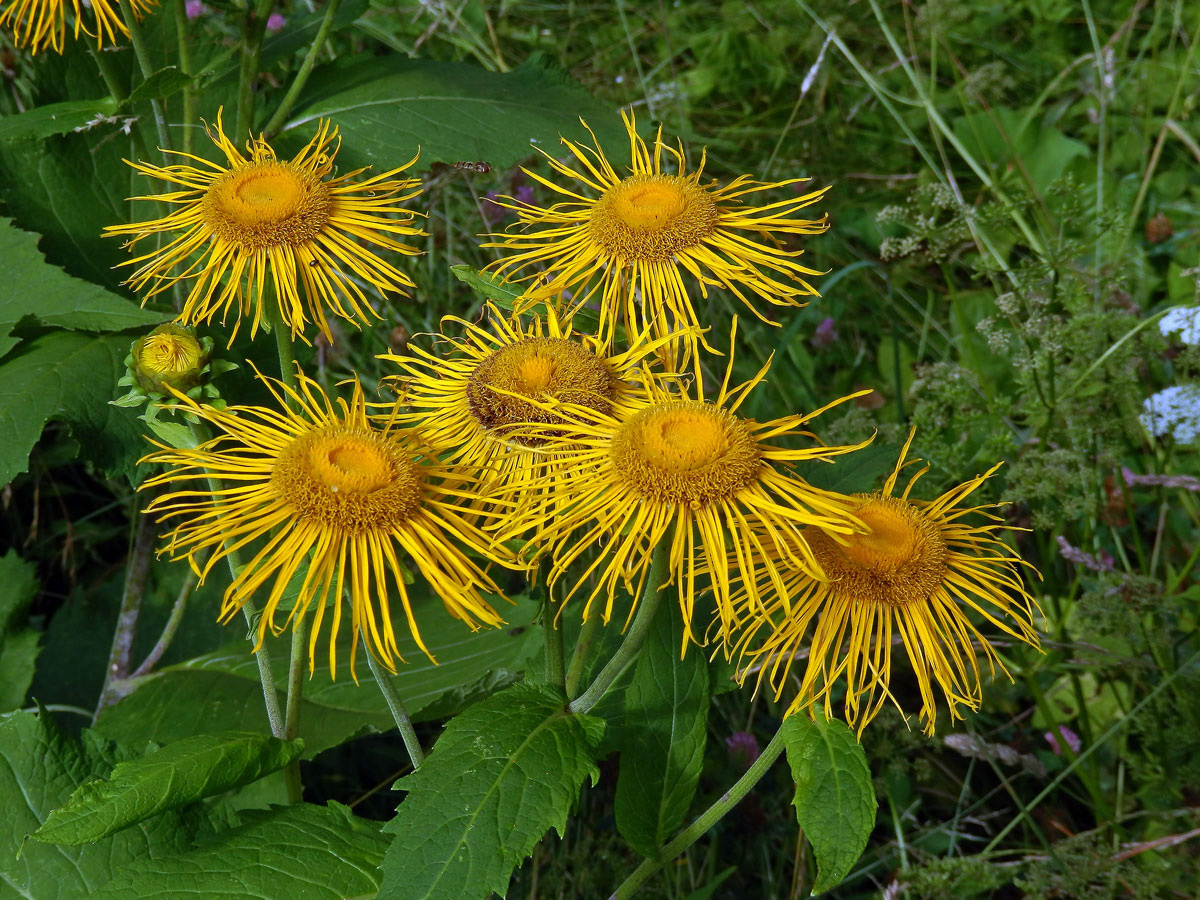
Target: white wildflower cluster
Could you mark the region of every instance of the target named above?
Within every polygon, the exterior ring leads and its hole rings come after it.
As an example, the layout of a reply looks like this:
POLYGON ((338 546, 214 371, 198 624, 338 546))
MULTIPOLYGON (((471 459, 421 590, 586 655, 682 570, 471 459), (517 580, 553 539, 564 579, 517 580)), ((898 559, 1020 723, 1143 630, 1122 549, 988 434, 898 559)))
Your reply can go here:
POLYGON ((1193 384, 1171 386, 1157 392, 1145 400, 1140 418, 1144 427, 1155 436, 1170 436, 1178 443, 1193 443, 1200 437, 1200 385, 1193 384))
POLYGON ((1164 336, 1168 337, 1177 332, 1182 343, 1190 345, 1200 344, 1200 306, 1195 306, 1172 309, 1158 321, 1159 330, 1164 336))

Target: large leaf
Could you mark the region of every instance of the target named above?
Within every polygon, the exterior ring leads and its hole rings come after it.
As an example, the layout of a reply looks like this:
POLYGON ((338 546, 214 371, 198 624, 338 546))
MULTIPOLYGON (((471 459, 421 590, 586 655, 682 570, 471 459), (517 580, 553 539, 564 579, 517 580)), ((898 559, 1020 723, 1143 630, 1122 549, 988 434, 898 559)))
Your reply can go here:
POLYGON ((39 633, 27 627, 27 610, 37 594, 38 582, 33 563, 24 560, 13 550, 9 550, 0 560, 0 713, 22 706, 34 673, 34 664, 39 647, 39 633))
POLYGON ((0 117, 0 141, 38 139, 87 129, 90 123, 97 123, 112 115, 116 108, 116 102, 110 98, 91 100, 67 101, 43 105, 15 115, 0 117))
POLYGON ((568 714, 562 692, 548 685, 517 684, 472 707, 451 721, 421 768, 397 784, 409 793, 384 831, 396 836, 383 862, 382 896, 413 900, 470 900, 487 897, 489 890, 505 895, 512 872, 552 826, 562 835, 568 813, 586 776, 596 779, 595 749, 604 732, 604 722, 594 717, 568 714))
POLYGON ((73 330, 104 332, 151 326, 165 320, 164 314, 142 309, 134 303, 91 283, 70 276, 57 267, 46 263, 37 248, 38 236, 17 229, 11 220, 0 216, 0 259, 4 259, 4 283, 0 290, 0 356, 4 355, 17 340, 11 336, 12 329, 26 317, 41 324, 73 330))
POLYGON ((85 781, 108 774, 112 764, 95 740, 85 740, 82 745, 63 736, 52 723, 32 713, 16 712, 0 718, 0 802, 4 811, 0 842, 6 849, 0 856, 0 900, 77 900, 94 897, 118 866, 140 859, 151 859, 187 851, 196 835, 210 829, 205 816, 197 809, 164 813, 122 832, 85 845, 65 848, 24 840, 85 781))
POLYGON ((692 802, 703 766, 709 699, 708 667, 703 655, 695 647, 681 660, 680 651, 684 637, 683 620, 674 604, 662 604, 636 663, 633 679, 625 692, 625 725, 622 731, 620 767, 614 806, 617 827, 624 838, 643 855, 651 858, 684 821, 692 802))
POLYGON ((792 715, 783 724, 785 749, 796 786, 794 800, 799 824, 813 848, 819 874, 812 890, 813 894, 821 893, 837 885, 860 857, 874 826, 877 806, 871 776, 863 750, 848 726, 837 720, 827 720, 817 709, 815 721, 804 715, 792 715))
POLYGON ((956 120, 953 127, 955 135, 967 152, 980 163, 997 169, 1006 166, 1014 171, 1023 170, 1036 191, 1043 194, 1052 183, 1061 177, 1075 160, 1088 157, 1091 151, 1087 145, 1064 135, 1053 127, 1039 127, 1034 121, 1033 110, 1015 111, 1002 106, 994 106, 986 110, 969 113, 956 120))
POLYGON ((78 844, 92 842, 152 816, 255 781, 272 772, 280 770, 299 756, 304 743, 244 732, 232 732, 215 735, 197 735, 169 745, 143 758, 120 763, 115 767, 109 780, 90 781, 75 791, 66 805, 54 810, 32 837, 50 844, 78 844))
POLYGON ((435 162, 482 161, 504 169, 533 154, 535 145, 553 154, 560 153, 559 136, 591 142, 578 119, 585 118, 605 147, 628 149, 618 114, 597 101, 553 64, 537 56, 509 73, 494 73, 470 64, 393 57, 359 58, 347 64, 327 67, 311 80, 309 90, 286 128, 311 132, 318 118, 330 118, 342 129, 343 151, 351 160, 390 168, 402 163, 420 151, 423 167, 435 162))
MULTIPOLYGON (((132 208, 124 198, 159 190, 142 177, 133 178, 133 170, 122 161, 124 157, 134 158, 135 152, 124 121, 119 118, 111 122, 99 124, 85 131, 34 141, 0 142, 0 197, 7 205, 6 211, 24 229, 44 235, 39 247, 49 260, 72 274, 98 284, 116 287, 123 275, 113 267, 131 258, 118 239, 101 237, 104 226, 125 222, 134 213, 148 220, 160 216, 155 205, 143 202, 132 208)), ((161 162, 163 157, 155 152, 152 162, 161 162)), ((153 127, 139 121, 133 128, 153 127)))
POLYGON ((0 485, 27 469, 29 452, 50 420, 67 422, 88 457, 111 474, 132 474, 137 458, 147 447, 133 412, 108 405, 117 381, 124 371, 124 360, 131 342, 127 336, 105 336, 59 331, 42 335, 0 360, 0 485))
POLYGON ((88 896, 93 900, 176 900, 183 896, 213 900, 258 900, 281 897, 290 900, 365 900, 376 896, 379 883, 378 867, 387 846, 375 823, 353 816, 347 807, 332 802, 328 807, 303 804, 263 811, 242 811, 244 825, 201 840, 195 849, 164 858, 142 859, 122 867, 103 888, 88 896))
POLYGON ((876 488, 878 480, 894 468, 900 450, 877 440, 871 444, 850 454, 834 457, 832 463, 812 462, 804 465, 797 471, 809 484, 821 489, 843 493, 868 492, 876 488))
MULTIPOLYGON (((269 733, 256 661, 245 642, 167 669, 147 679, 132 694, 105 710, 95 728, 108 738, 132 745, 148 740, 166 744, 199 733, 241 730, 269 733)), ((438 666, 429 662, 408 636, 398 635, 398 644, 405 659, 393 681, 410 715, 419 720, 445 716, 472 699, 491 693, 516 679, 536 645, 536 633, 527 626, 537 607, 526 602, 508 611, 510 622, 505 628, 471 631, 461 622, 449 617, 436 600, 417 612, 425 641, 438 658, 438 666)), ((305 683, 299 736, 304 739, 307 758, 360 734, 391 731, 395 724, 376 685, 369 676, 357 685, 350 674, 348 646, 342 645, 336 681, 321 669, 305 683)), ((282 688, 286 685, 287 657, 283 642, 277 642, 273 656, 275 681, 282 688)))

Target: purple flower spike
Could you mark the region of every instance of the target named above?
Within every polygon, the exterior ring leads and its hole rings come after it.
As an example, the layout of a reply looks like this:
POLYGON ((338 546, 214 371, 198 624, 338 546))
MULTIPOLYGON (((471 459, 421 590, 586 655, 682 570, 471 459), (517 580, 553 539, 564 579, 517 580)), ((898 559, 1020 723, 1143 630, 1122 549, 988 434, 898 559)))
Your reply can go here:
POLYGON ((748 768, 759 756, 761 752, 757 741, 753 735, 744 731, 738 731, 726 738, 725 743, 728 751, 733 762, 744 769, 748 768))
MULTIPOLYGON (((1080 751, 1081 747, 1081 741, 1077 734, 1065 726, 1058 726, 1059 734, 1076 756, 1080 751)), ((1053 753, 1058 756, 1063 756, 1062 747, 1059 742, 1058 737, 1052 732, 1049 731, 1044 733, 1044 737, 1053 753)))
POLYGON ((834 319, 830 317, 826 317, 817 327, 814 332, 811 341, 815 349, 825 349, 832 345, 838 337, 834 319))
POLYGON ((208 12, 207 8, 201 0, 186 0, 185 7, 186 19, 193 20, 208 12))
POLYGON ((511 213, 508 209, 498 203, 497 198, 501 195, 496 190, 490 190, 485 195, 481 203, 481 210, 484 217, 489 225, 497 223, 506 218, 511 213))
POLYGON ((273 34, 281 30, 286 24, 286 18, 281 14, 277 13, 273 13, 269 17, 266 26, 267 32, 273 34))

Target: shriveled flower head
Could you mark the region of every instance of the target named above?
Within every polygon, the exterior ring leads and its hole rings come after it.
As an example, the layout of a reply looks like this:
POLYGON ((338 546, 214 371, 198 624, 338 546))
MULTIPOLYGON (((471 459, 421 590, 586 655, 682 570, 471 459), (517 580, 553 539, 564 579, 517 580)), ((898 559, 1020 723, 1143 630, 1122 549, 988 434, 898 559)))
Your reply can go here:
POLYGON ((554 430, 563 422, 546 404, 567 403, 605 412, 631 391, 633 378, 641 376, 637 365, 663 342, 637 342, 623 353, 608 353, 594 336, 576 333, 548 307, 546 317, 505 316, 489 304, 490 330, 450 315, 442 320, 443 332, 453 327, 463 331, 461 338, 443 337, 446 353, 432 353, 411 345, 409 355, 384 355, 379 358, 395 363, 403 372, 390 377, 399 395, 398 421, 419 424, 428 441, 455 462, 502 487, 518 481, 551 491, 561 455, 539 432, 538 425, 554 430))
POLYGON ((757 670, 759 682, 768 676, 777 699, 782 695, 793 664, 808 655, 797 693, 786 711, 789 716, 822 701, 826 715, 832 715, 833 691, 838 681, 845 680, 844 711, 847 723, 861 731, 888 700, 904 711, 890 688, 893 644, 901 645, 912 667, 921 699, 920 718, 927 733, 934 733, 939 693, 953 721, 962 717, 960 707, 978 709, 982 697, 977 652, 984 655, 990 672, 1008 672, 995 649, 973 619, 972 613, 1012 639, 1039 646, 1033 618, 1041 610, 1022 584, 1018 566, 1027 565, 997 535, 1010 528, 984 506, 968 507, 961 504, 995 472, 999 465, 928 502, 909 498, 913 485, 927 467, 916 473, 899 497, 892 494, 912 438, 911 433, 882 492, 854 495, 855 514, 870 532, 849 534, 806 528, 802 534, 829 580, 818 581, 799 571, 784 572, 782 583, 767 583, 761 572, 743 576, 733 602, 742 621, 748 623, 737 644, 746 665, 739 674, 742 681, 757 670), (984 519, 984 524, 969 524, 967 519, 984 519), (772 597, 763 609, 761 596, 772 597))
POLYGON ((732 570, 757 571, 764 566, 774 581, 791 568, 821 576, 820 564, 804 542, 784 539, 802 525, 818 525, 836 533, 850 533, 858 527, 844 498, 812 487, 791 470, 795 466, 858 450, 858 446, 787 449, 773 443, 774 438, 812 435, 798 429, 826 409, 760 423, 737 414, 739 407, 768 371, 766 365, 750 381, 730 388, 728 369, 715 400, 707 401, 699 388, 682 389, 649 377, 605 411, 569 404, 551 405, 563 419, 563 440, 572 451, 555 472, 555 491, 540 495, 514 516, 505 535, 533 525, 527 546, 551 555, 550 582, 564 578, 573 564, 595 548, 594 559, 573 572, 564 601, 593 583, 584 612, 585 619, 596 597, 604 595, 603 619, 610 618, 617 588, 622 584, 635 598, 641 594, 655 548, 662 546, 668 554, 669 578, 677 584, 688 640, 696 596, 709 585, 698 574, 707 570, 723 627, 732 624, 729 584, 732 570))
POLYGON ((233 310, 232 342, 243 316, 252 315, 251 336, 257 332, 266 303, 278 303, 281 317, 294 338, 304 338, 305 325, 312 321, 327 339, 333 340, 326 312, 357 324, 380 318, 357 282, 365 282, 379 291, 405 294, 412 280, 377 253, 377 249, 413 256, 420 251, 391 237, 423 235, 413 224, 413 214, 399 205, 420 193, 418 181, 393 177, 416 162, 357 181, 364 168, 331 177, 340 142, 336 127, 322 120, 313 139, 290 160, 279 160, 263 138, 249 140, 245 156, 224 133, 219 112, 215 129, 207 133, 227 159, 223 165, 178 152, 200 165, 157 166, 141 162, 129 163, 143 175, 183 187, 175 192, 132 198, 166 203, 176 209, 161 219, 105 228, 105 234, 132 236, 126 247, 157 234, 178 233, 171 241, 124 264, 138 267, 126 283, 149 299, 181 281, 191 283, 179 320, 189 324, 209 322, 220 312, 222 323, 233 310))
POLYGON ((142 461, 170 466, 169 471, 148 480, 144 486, 173 485, 179 489, 156 498, 146 510, 163 520, 180 519, 164 548, 175 556, 186 555, 201 578, 233 551, 250 557, 224 595, 220 619, 227 623, 253 594, 265 603, 257 638, 261 642, 268 626, 276 634, 313 610, 309 655, 310 671, 327 610, 330 614, 329 663, 331 673, 336 671, 336 639, 346 604, 351 613, 353 635, 352 672, 360 633, 374 657, 394 672, 398 652, 393 628, 389 576, 416 644, 433 659, 421 638, 406 584, 406 567, 416 569, 443 601, 447 610, 473 628, 503 623, 482 592, 500 593, 474 556, 512 565, 512 558, 459 514, 458 502, 473 498, 470 480, 441 465, 414 434, 391 428, 377 429, 370 423, 361 387, 355 382, 351 400, 331 400, 315 382, 301 375, 296 390, 264 377, 280 408, 240 406, 219 410, 183 399, 180 406, 214 426, 221 434, 193 449, 160 448, 142 461), (286 587, 297 578, 300 590, 282 625, 276 619, 286 587))
MULTIPOLYGON (((63 52, 67 27, 66 17, 67 5, 66 0, 0 0, 0 26, 11 32, 13 41, 19 47, 30 47, 33 54, 48 47, 59 53, 63 52)), ((80 32, 96 40, 97 49, 116 43, 118 35, 128 37, 128 30, 122 19, 119 4, 113 0, 71 0, 73 38, 78 41, 80 32)), ((131 7, 138 20, 142 19, 158 4, 153 0, 131 0, 131 7)))
POLYGON ((526 276, 546 279, 526 292, 532 301, 571 291, 578 306, 600 294, 601 337, 610 340, 619 322, 632 334, 648 330, 661 337, 680 327, 699 328, 684 280, 685 273, 696 278, 705 297, 708 285, 724 286, 762 319, 757 301, 777 306, 803 306, 802 297, 817 293, 804 279, 820 273, 797 262, 802 250, 784 248, 783 239, 793 235, 819 234, 828 228, 824 217, 813 220, 796 217, 799 210, 820 200, 826 188, 764 204, 758 194, 803 183, 807 178, 764 184, 742 174, 727 184, 703 183, 704 153, 697 168, 689 172, 681 149, 663 143, 660 129, 651 148, 636 134, 634 115, 622 113, 630 142, 631 159, 628 176, 617 173, 593 137, 594 149, 562 139, 575 163, 562 164, 543 152, 562 184, 527 171, 528 175, 566 200, 546 208, 515 200, 507 205, 518 213, 520 231, 495 236, 501 240, 485 245, 513 252, 492 266, 500 273, 544 269, 526 276))

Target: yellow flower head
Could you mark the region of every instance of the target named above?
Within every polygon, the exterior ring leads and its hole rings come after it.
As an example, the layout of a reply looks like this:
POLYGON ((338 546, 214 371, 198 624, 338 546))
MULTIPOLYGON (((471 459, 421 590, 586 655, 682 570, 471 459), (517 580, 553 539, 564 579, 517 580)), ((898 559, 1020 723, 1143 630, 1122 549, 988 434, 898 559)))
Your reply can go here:
POLYGON ((254 553, 224 594, 220 620, 227 623, 248 599, 270 582, 258 634, 260 643, 268 626, 277 634, 315 607, 309 650, 310 671, 332 587, 329 663, 332 674, 336 669, 335 643, 343 613, 342 594, 348 599, 353 628, 352 672, 360 634, 365 633, 368 650, 393 672, 399 655, 393 630, 388 581, 389 572, 414 641, 433 659, 421 638, 406 586, 405 563, 418 570, 452 614, 472 627, 501 625, 503 621, 481 592, 500 592, 466 551, 512 566, 512 558, 460 515, 459 499, 474 499, 469 479, 441 465, 413 434, 370 425, 361 387, 355 383, 351 400, 331 400, 315 382, 300 374, 297 389, 263 377, 281 409, 241 406, 220 410, 181 398, 181 407, 216 427, 222 434, 191 450, 162 446, 142 461, 170 466, 169 471, 148 480, 144 486, 181 485, 181 489, 156 498, 146 510, 162 520, 180 518, 165 549, 177 556, 185 554, 202 579, 225 556, 248 548, 254 553), (282 626, 274 621, 286 587, 299 577, 300 591, 282 626), (201 566, 196 559, 209 549, 214 551, 201 566))
MULTIPOLYGON (((0 26, 11 30, 14 43, 21 47, 29 46, 34 54, 49 47, 61 54, 64 48, 66 29, 66 0, 0 0, 0 26)), ((128 37, 128 30, 122 19, 118 3, 108 0, 71 0, 73 16, 73 38, 78 40, 80 31, 96 39, 97 49, 102 49, 107 41, 110 46, 117 41, 117 35, 128 37), (84 8, 95 18, 94 31, 85 23, 84 8)), ((131 7, 138 20, 144 18, 157 3, 153 0, 131 0, 131 7)))
POLYGON ((759 573, 743 582, 733 602, 746 627, 737 644, 747 665, 739 674, 743 681, 756 670, 760 681, 768 675, 778 700, 793 664, 807 652, 807 662, 798 693, 786 710, 789 716, 822 700, 827 715, 832 715, 832 689, 844 674, 846 683, 844 709, 847 723, 861 731, 889 699, 903 711, 890 686, 894 637, 902 645, 915 673, 921 700, 920 718, 930 735, 936 726, 935 685, 945 700, 952 721, 961 717, 960 706, 977 710, 981 699, 980 675, 975 646, 983 652, 992 675, 997 667, 1008 674, 995 649, 967 614, 973 611, 1010 637, 1037 647, 1039 640, 1032 620, 1041 610, 1021 582, 1018 565, 1027 565, 996 536, 1009 528, 984 508, 959 505, 994 473, 999 465, 929 502, 910 499, 909 492, 926 467, 915 474, 899 497, 892 494, 913 436, 911 432, 895 469, 880 493, 855 495, 855 514, 871 531, 850 535, 806 527, 803 535, 829 580, 817 581, 800 572, 786 572, 781 584, 768 585, 759 573), (970 513, 985 516, 989 522, 974 526, 963 521, 970 513), (765 605, 750 593, 774 595, 765 605), (769 634, 760 645, 754 639, 763 630, 769 634))
POLYGON ((416 236, 425 233, 412 225, 413 214, 398 205, 420 193, 418 181, 392 177, 415 163, 415 158, 401 168, 356 181, 363 169, 329 178, 340 143, 335 126, 323 120, 311 142, 290 160, 278 160, 271 146, 261 138, 249 141, 245 157, 224 134, 219 112, 215 129, 207 133, 226 158, 225 166, 182 153, 202 166, 130 164, 144 175, 182 186, 184 190, 133 199, 161 201, 177 208, 161 219, 105 228, 106 235, 130 235, 129 247, 154 234, 182 232, 167 244, 124 264, 138 267, 127 282, 137 291, 147 288, 146 300, 182 281, 192 281, 179 321, 187 323, 210 322, 219 310, 223 323, 232 306, 236 318, 230 344, 243 317, 253 310, 252 337, 263 319, 263 303, 278 303, 283 322, 300 338, 311 320, 328 340, 332 337, 325 310, 356 324, 380 317, 356 282, 362 280, 382 292, 406 293, 412 280, 361 242, 408 256, 420 252, 389 235, 416 236), (264 283, 269 280, 275 297, 264 299, 264 283))
POLYGON ((537 496, 514 517, 505 536, 533 527, 527 546, 547 551, 552 559, 551 582, 557 581, 592 547, 598 548, 595 558, 577 574, 564 602, 596 577, 583 614, 586 619, 596 596, 605 593, 604 621, 610 618, 617 586, 622 583, 635 598, 641 594, 655 547, 668 548, 670 578, 676 582, 688 638, 697 594, 707 585, 697 584, 699 572, 709 573, 725 638, 733 622, 729 591, 731 570, 758 571, 764 567, 775 582, 790 568, 822 575, 817 559, 804 542, 785 539, 802 525, 818 525, 838 534, 859 530, 844 498, 815 488, 790 471, 791 466, 858 450, 857 446, 787 449, 773 443, 776 437, 810 436, 799 427, 828 408, 760 423, 737 414, 741 403, 767 372, 766 365, 749 382, 730 388, 728 369, 715 400, 647 378, 605 412, 568 404, 553 406, 564 421, 564 442, 571 451, 556 470, 554 491, 537 496))
POLYGON ((157 327, 133 343, 131 351, 134 375, 145 390, 166 393, 168 385, 180 390, 186 390, 195 385, 201 369, 207 361, 207 354, 191 329, 172 324, 157 327))
POLYGON ((404 412, 396 415, 398 421, 419 424, 429 443, 465 468, 493 481, 500 489, 517 482, 551 490, 561 455, 539 432, 539 426, 554 431, 563 421, 546 404, 567 403, 605 412, 629 392, 639 363, 662 342, 640 342, 620 354, 608 354, 594 336, 574 333, 569 323, 563 325, 550 307, 545 319, 533 316, 527 325, 516 315, 506 317, 489 304, 491 330, 449 315, 441 327, 455 326, 463 330, 463 338, 443 338, 450 351, 446 356, 411 347, 409 356, 381 355, 404 371, 388 378, 395 383, 404 412))
POLYGON ((782 247, 783 236, 821 233, 828 227, 825 218, 810 220, 796 217, 797 211, 820 200, 825 189, 754 207, 760 192, 804 183, 808 178, 765 184, 741 175, 725 185, 701 182, 705 158, 689 173, 682 152, 663 143, 660 128, 651 148, 637 135, 633 115, 623 113, 631 150, 630 174, 622 177, 613 168, 593 138, 595 150, 562 139, 577 164, 564 164, 546 155, 552 170, 568 181, 560 185, 527 170, 527 174, 567 200, 546 208, 516 201, 506 205, 517 213, 523 231, 496 236, 502 240, 485 245, 515 252, 491 266, 501 273, 543 267, 545 283, 526 292, 534 301, 570 290, 579 306, 600 291, 600 337, 610 341, 619 321, 633 335, 648 330, 659 338, 680 327, 688 328, 692 345, 699 337, 698 321, 683 280, 684 272, 696 278, 705 297, 708 284, 726 287, 761 318, 755 299, 777 306, 801 306, 801 297, 817 293, 803 278, 819 274, 796 261, 803 251, 782 247))

